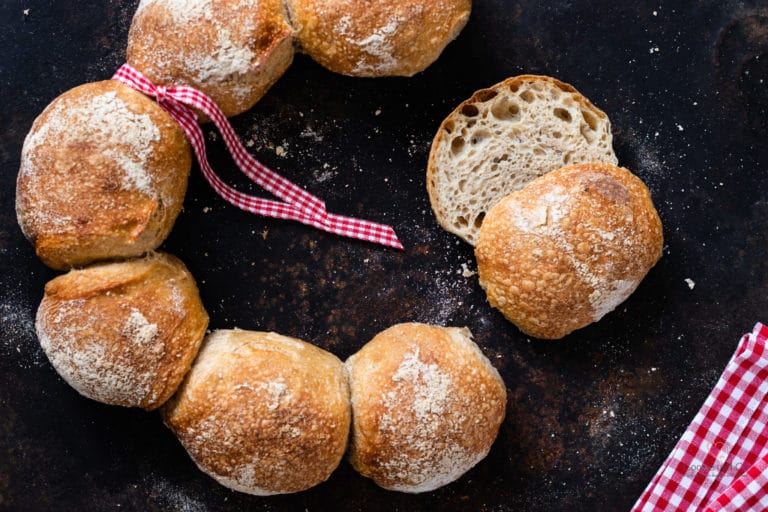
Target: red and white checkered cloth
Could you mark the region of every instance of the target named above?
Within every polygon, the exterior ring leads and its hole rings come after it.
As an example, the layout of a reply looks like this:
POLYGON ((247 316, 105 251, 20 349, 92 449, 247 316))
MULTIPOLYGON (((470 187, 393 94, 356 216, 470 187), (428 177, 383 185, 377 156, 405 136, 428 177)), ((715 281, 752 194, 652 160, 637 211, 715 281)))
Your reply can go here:
POLYGON ((736 351, 713 390, 684 434, 634 506, 632 512, 667 511, 767 511, 768 505, 768 327, 758 323, 752 332, 742 337, 736 351))
POLYGON ((260 215, 277 218, 294 220, 339 235, 363 240, 399 249, 404 249, 391 226, 344 216, 328 213, 323 201, 264 166, 246 151, 226 117, 220 109, 207 95, 196 89, 186 86, 156 86, 137 70, 125 63, 112 78, 157 100, 158 104, 176 120, 185 132, 192 146, 204 176, 215 191, 224 199, 241 209, 260 215), (194 107, 208 116, 222 134, 223 138, 239 169, 253 181, 283 201, 277 201, 251 196, 238 191, 224 183, 214 172, 207 161, 204 136, 197 120, 197 113, 190 107, 194 107))

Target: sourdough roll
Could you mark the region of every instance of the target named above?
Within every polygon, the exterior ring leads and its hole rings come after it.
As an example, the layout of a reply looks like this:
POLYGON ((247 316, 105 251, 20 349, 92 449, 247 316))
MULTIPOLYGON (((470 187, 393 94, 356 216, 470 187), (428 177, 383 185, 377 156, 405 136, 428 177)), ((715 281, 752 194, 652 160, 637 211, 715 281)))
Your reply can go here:
POLYGON ((288 23, 281 0, 142 0, 133 19, 128 38, 127 61, 158 85, 188 85, 203 91, 215 101, 227 116, 233 116, 251 108, 286 70, 293 59, 292 29, 288 23))
POLYGON ((176 391, 197 353, 208 323, 208 316, 203 307, 193 278, 181 261, 170 255, 157 253, 140 259, 117 263, 98 264, 62 275, 47 283, 44 297, 37 312, 36 329, 40 343, 52 365, 65 381, 86 397, 109 404, 152 410, 160 406, 176 391))
POLYGON ((506 388, 499 374, 473 341, 467 328, 449 328, 413 323, 394 325, 377 335, 358 352, 347 360, 346 367, 349 375, 353 410, 353 421, 350 460, 355 469, 385 489, 414 493, 430 491, 456 480, 486 456, 497 435, 506 407, 506 388))
POLYGON ((472 0, 287 0, 301 49, 327 69, 347 75, 363 77, 411 76, 423 70, 436 60, 448 43, 457 37, 469 18, 472 0))
POLYGON ((273 333, 236 330, 219 330, 207 337, 192 369, 179 391, 162 410, 165 423, 174 432, 199 468, 225 486, 238 491, 258 495, 268 495, 299 492, 325 481, 338 465, 345 451, 350 425, 349 387, 342 363, 333 355, 308 343, 273 333))
POLYGON ((191 164, 191 154, 183 132, 172 118, 149 98, 114 80, 84 84, 57 97, 35 121, 24 142, 16 193, 16 210, 19 223, 25 235, 33 242, 37 255, 48 265, 57 269, 66 269, 99 260, 137 256, 154 249, 167 237, 182 206, 191 164))
POLYGON ((612 147, 611 125, 608 116, 570 85, 546 76, 524 75, 507 79, 489 88, 478 91, 469 99, 460 104, 441 124, 432 144, 427 171, 427 186, 432 208, 440 225, 446 230, 457 235, 472 245, 476 244, 484 217, 491 208, 509 193, 519 189, 543 174, 567 165, 589 162, 618 163, 612 147))
POLYGON ((628 297, 661 256, 663 243, 662 226, 648 190, 641 180, 625 169, 608 164, 591 163, 572 166, 553 171, 535 180, 521 190, 509 195, 492 208, 482 225, 479 241, 475 249, 480 283, 487 293, 488 301, 524 332, 536 338, 557 339, 600 319, 628 297))

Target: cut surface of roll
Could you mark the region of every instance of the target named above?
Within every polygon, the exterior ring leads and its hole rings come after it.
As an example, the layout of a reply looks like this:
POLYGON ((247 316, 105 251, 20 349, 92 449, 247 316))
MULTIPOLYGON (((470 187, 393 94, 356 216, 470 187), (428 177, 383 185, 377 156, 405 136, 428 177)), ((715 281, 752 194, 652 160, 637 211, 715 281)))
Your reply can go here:
POLYGON ((98 264, 62 275, 47 283, 44 297, 37 312, 36 329, 40 343, 51 363, 64 380, 84 396, 108 404, 152 410, 163 404, 177 389, 196 355, 208 324, 208 317, 203 307, 193 278, 181 261, 169 255, 157 253, 144 258, 117 263, 98 264))
POLYGON ((200 469, 223 485, 235 490, 256 495, 269 495, 299 492, 325 481, 339 464, 346 447, 350 423, 350 413, 348 383, 342 364, 334 355, 305 342, 273 333, 220 329, 207 337, 192 369, 178 393, 161 409, 165 422, 176 435, 200 469))
POLYGON ((100 260, 138 256, 156 248, 168 235, 181 209, 191 166, 191 153, 182 130, 165 111, 144 95, 115 81, 110 80, 79 86, 56 98, 35 121, 24 142, 16 193, 16 210, 19 223, 25 235, 33 242, 37 255, 48 265, 57 269, 67 269, 100 260))
POLYGON ((663 244, 662 225, 646 186, 628 170, 608 164, 591 163, 571 166, 548 173, 508 196, 491 209, 483 224, 475 251, 480 283, 487 293, 488 301, 524 332, 537 338, 556 339, 600 319, 628 298, 661 256, 663 244))
POLYGON ((396 325, 377 335, 358 352, 347 360, 346 367, 349 375, 353 412, 353 422, 350 457, 353 467, 383 488, 410 493, 428 492, 456 480, 486 456, 496 437, 506 409, 506 388, 499 374, 473 341, 469 329, 440 327, 422 324, 409 323, 396 325))
POLYGON ((570 85, 546 76, 524 75, 508 79, 489 88, 478 91, 454 110, 442 123, 433 141, 427 171, 427 187, 432 208, 440 225, 475 246, 485 214, 504 197, 547 172, 572 164, 591 162, 618 163, 613 150, 610 121, 606 115, 570 85))

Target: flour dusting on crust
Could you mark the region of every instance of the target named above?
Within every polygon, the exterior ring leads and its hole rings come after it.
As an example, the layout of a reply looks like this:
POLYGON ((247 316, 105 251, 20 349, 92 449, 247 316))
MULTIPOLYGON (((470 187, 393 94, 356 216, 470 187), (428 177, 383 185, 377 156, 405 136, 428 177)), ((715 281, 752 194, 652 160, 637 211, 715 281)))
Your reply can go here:
POLYGON ((420 349, 414 345, 404 356, 392 379, 396 387, 384 396, 383 401, 385 412, 381 419, 380 428, 382 432, 397 435, 401 450, 384 464, 391 477, 410 484, 401 486, 393 485, 391 489, 412 492, 424 492, 446 484, 454 480, 484 457, 484 453, 478 454, 457 444, 451 443, 444 445, 440 441, 439 431, 453 425, 461 425, 467 418, 453 416, 462 409, 452 402, 460 400, 453 392, 453 382, 449 374, 443 371, 434 363, 426 363, 420 359, 420 349), (404 426, 404 421, 415 421, 415 425, 404 426))
MULTIPOLYGON (((153 143, 160 141, 160 131, 149 115, 134 113, 114 90, 92 97, 80 97, 73 101, 61 101, 54 103, 44 124, 34 127, 27 136, 22 151, 22 164, 20 174, 33 177, 46 166, 37 165, 37 151, 40 146, 71 145, 87 144, 95 146, 94 150, 110 157, 121 171, 121 185, 127 190, 136 190, 155 197, 151 175, 147 171, 147 165, 153 154, 153 143)), ((36 183, 42 180, 32 180, 36 183)))

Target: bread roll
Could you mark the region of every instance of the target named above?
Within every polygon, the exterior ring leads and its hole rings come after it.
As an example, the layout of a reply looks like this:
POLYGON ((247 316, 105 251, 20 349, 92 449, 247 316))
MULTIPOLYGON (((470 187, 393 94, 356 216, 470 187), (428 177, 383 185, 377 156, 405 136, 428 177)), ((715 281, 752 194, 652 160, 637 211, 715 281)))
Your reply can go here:
POLYGON ((505 414, 506 402, 506 388, 498 372, 472 341, 470 330, 409 323, 396 325, 379 334, 346 361, 346 367, 349 375, 353 410, 353 423, 350 458, 355 469, 385 489, 414 493, 430 491, 456 480, 486 456, 495 439, 505 414))
POLYGON ((177 389, 197 353, 208 323, 208 317, 201 303, 194 280, 182 262, 172 256, 158 253, 139 259, 118 263, 98 264, 62 275, 47 283, 44 297, 37 312, 36 329, 41 345, 53 366, 66 382, 86 397, 109 404, 153 410, 163 404, 177 389))
POLYGON ((488 301, 524 332, 536 338, 556 339, 600 319, 628 297, 661 256, 663 243, 662 226, 646 186, 626 169, 607 164, 590 163, 572 166, 553 171, 535 180, 521 190, 512 193, 491 209, 482 226, 479 241, 475 249, 480 283, 487 293, 488 301))
POLYGON ((168 85, 188 85, 203 91, 215 101, 227 116, 232 116, 250 109, 286 70, 293 59, 292 29, 287 21, 281 0, 142 0, 134 17, 128 37, 127 62, 145 74, 155 84, 168 85))
POLYGON ((570 85, 546 76, 523 75, 508 79, 489 88, 478 91, 469 99, 461 104, 443 121, 433 141, 427 172, 427 186, 432 207, 439 223, 444 229, 457 235, 472 245, 476 244, 484 217, 491 208, 508 194, 523 187, 537 177, 566 165, 590 162, 618 163, 612 147, 611 125, 608 116, 570 85))
POLYGON ((446 45, 458 35, 468 20, 471 8, 471 0, 287 0, 293 22, 301 48, 320 64, 330 70, 347 75, 363 77, 411 76, 423 70, 436 60, 446 45))
POLYGON ((66 269, 98 260, 137 256, 154 249, 167 237, 182 206, 191 164, 191 155, 183 132, 169 115, 146 96, 112 80, 79 86, 56 98, 35 121, 24 143, 17 183, 16 208, 19 223, 25 235, 34 243, 37 254, 48 265, 57 269, 66 269))
POLYGON ((270 495, 303 491, 326 480, 339 463, 345 450, 350 424, 350 411, 347 379, 340 361, 333 355, 305 342, 272 333, 231 330, 220 330, 207 337, 194 366, 178 393, 162 410, 166 424, 177 436, 199 468, 225 486, 238 491, 259 495, 270 495))

